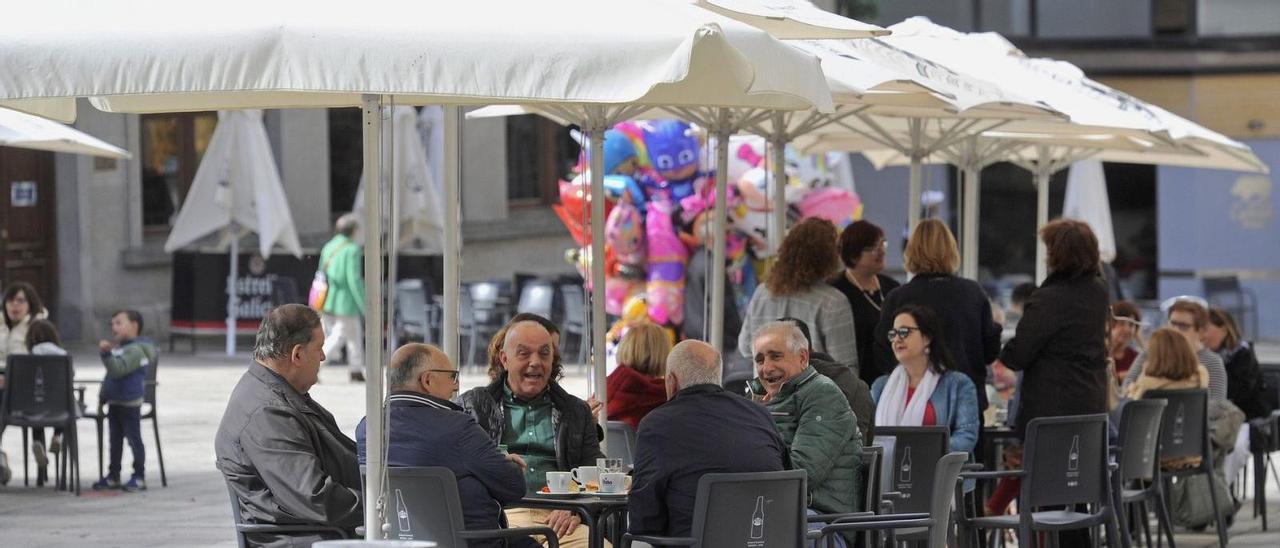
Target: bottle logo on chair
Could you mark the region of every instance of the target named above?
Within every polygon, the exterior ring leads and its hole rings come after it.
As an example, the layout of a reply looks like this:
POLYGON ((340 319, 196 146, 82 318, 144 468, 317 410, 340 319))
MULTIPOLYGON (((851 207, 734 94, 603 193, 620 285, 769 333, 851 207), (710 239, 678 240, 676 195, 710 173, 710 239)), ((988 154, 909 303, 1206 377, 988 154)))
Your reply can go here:
POLYGON ((33 395, 34 404, 40 405, 44 404, 46 395, 45 390, 43 369, 37 368, 35 371, 33 395))
POLYGON ((763 539, 764 533, 764 496, 758 496, 756 502, 755 508, 751 520, 750 539, 755 540, 763 539))
POLYGON ((1181 444, 1184 437, 1185 419, 1185 404, 1180 402, 1175 414, 1172 432, 1173 444, 1181 444))
POLYGON ((911 447, 903 447, 903 457, 900 466, 899 479, 899 483, 904 484, 910 484, 912 480, 912 470, 911 447))
POLYGON ((401 489, 396 489, 396 513, 399 529, 401 533, 407 533, 411 532, 411 526, 408 511, 403 499, 401 489))

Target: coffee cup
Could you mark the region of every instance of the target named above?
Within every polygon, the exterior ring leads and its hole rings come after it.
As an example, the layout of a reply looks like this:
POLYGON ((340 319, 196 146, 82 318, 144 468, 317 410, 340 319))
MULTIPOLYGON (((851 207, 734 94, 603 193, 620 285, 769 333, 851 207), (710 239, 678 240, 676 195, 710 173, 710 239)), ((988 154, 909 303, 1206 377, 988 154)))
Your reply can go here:
POLYGON ((552 494, 568 494, 570 491, 570 483, 573 477, 571 472, 564 472, 554 471, 546 473, 547 487, 552 494))
POLYGON ((598 485, 600 477, 600 469, 595 466, 583 466, 581 467, 573 468, 571 472, 574 480, 584 487, 589 483, 595 483, 598 485))
POLYGON ((627 474, 620 472, 608 472, 600 475, 600 492, 611 494, 623 493, 625 490, 626 478, 627 474))

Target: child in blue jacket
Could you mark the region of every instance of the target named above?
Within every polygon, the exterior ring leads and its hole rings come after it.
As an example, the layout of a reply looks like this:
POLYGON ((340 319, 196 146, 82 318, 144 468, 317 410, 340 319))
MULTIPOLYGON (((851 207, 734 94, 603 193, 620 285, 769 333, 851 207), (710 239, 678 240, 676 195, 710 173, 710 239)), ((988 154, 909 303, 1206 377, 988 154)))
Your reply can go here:
POLYGON ((103 340, 98 343, 102 361, 106 371, 100 394, 100 401, 106 404, 109 429, 110 464, 108 473, 93 485, 94 490, 121 488, 128 492, 145 490, 145 453, 141 435, 140 421, 148 367, 153 367, 159 351, 153 341, 140 336, 143 326, 141 314, 134 310, 120 310, 112 316, 110 325, 114 342, 103 340), (128 440, 133 456, 133 475, 123 486, 119 482, 124 439, 128 440))

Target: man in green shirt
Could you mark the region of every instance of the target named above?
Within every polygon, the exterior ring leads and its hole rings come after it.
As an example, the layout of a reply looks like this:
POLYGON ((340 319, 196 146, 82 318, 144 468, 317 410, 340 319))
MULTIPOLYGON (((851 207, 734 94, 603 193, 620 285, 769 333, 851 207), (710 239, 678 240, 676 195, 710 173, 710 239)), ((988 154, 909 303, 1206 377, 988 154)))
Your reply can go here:
POLYGON ((354 240, 360 219, 352 212, 340 217, 335 224, 335 235, 321 250, 319 267, 324 271, 329 286, 323 307, 322 322, 326 336, 322 348, 327 356, 336 355, 337 349, 345 343, 351 379, 358 382, 364 381, 362 316, 365 310, 365 292, 363 274, 363 248, 354 240))
MULTIPOLYGON (((504 369, 491 385, 472 389, 461 396, 459 402, 497 443, 505 445, 510 453, 520 455, 527 464, 525 476, 527 491, 534 492, 546 485, 546 473, 550 471, 566 471, 579 466, 594 466, 596 459, 606 457, 600 449, 598 432, 587 403, 565 391, 556 381, 562 374, 554 359, 555 351, 550 333, 538 321, 519 321, 509 325, 499 358, 504 369)), ((587 546, 587 532, 577 516, 569 512, 513 508, 505 512, 511 528, 545 524, 555 530, 561 547, 587 546)))

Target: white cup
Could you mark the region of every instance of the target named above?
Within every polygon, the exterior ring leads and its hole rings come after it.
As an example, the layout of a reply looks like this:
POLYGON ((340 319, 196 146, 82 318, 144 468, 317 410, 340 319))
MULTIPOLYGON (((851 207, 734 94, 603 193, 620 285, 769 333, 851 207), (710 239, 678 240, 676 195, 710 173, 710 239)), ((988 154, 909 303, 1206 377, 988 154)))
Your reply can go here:
POLYGON ((583 466, 581 467, 573 468, 571 472, 573 479, 585 488, 588 482, 595 483, 598 485, 600 477, 600 469, 595 466, 583 466))
POLYGON ((621 472, 608 472, 600 475, 600 492, 612 494, 621 493, 625 491, 626 474, 621 472))
POLYGON ((570 481, 572 480, 572 472, 563 472, 555 471, 546 473, 547 484, 549 491, 553 494, 568 494, 570 481))

